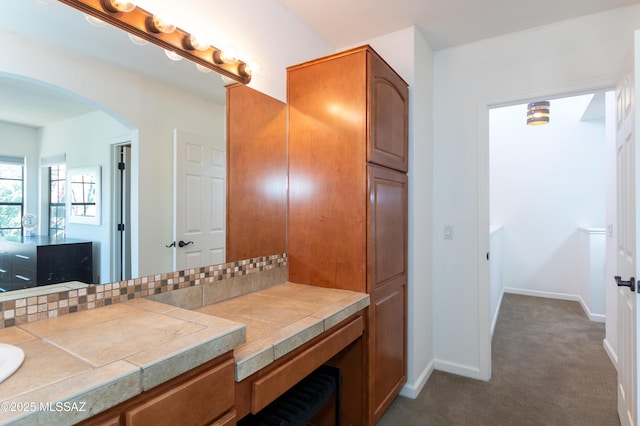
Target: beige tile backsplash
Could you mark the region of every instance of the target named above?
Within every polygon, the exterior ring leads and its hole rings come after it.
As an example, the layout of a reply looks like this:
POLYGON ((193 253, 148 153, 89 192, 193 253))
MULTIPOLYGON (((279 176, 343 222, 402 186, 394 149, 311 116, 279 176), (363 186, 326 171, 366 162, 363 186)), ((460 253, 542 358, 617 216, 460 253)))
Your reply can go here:
POLYGON ((137 298, 145 297, 187 309, 192 309, 273 286, 285 282, 287 278, 287 257, 285 253, 211 266, 144 277, 131 280, 100 285, 91 285, 85 288, 76 289, 45 295, 0 302, 0 328, 22 325, 44 319, 54 318, 68 314, 116 304, 137 298))

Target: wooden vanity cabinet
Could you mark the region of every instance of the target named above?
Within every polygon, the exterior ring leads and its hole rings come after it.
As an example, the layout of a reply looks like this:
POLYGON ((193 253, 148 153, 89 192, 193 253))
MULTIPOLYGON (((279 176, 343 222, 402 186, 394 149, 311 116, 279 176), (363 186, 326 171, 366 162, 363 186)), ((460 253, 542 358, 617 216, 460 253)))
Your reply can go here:
POLYGON ((397 395, 406 380, 407 332, 407 275, 408 193, 407 189, 408 141, 408 86, 368 45, 288 68, 289 156, 288 264, 290 281, 320 286, 368 292, 371 298, 367 327, 368 413, 365 423, 374 425, 397 395))
MULTIPOLYGON (((239 420, 250 414, 257 414, 280 396, 318 368, 326 364, 339 369, 342 377, 341 420, 344 425, 361 425, 365 416, 364 386, 363 381, 364 374, 363 367, 366 363, 363 347, 366 318, 365 311, 360 311, 267 366, 236 384, 236 412, 239 420)), ((335 424, 335 411, 323 410, 312 424, 335 424)))
POLYGON ((81 426, 129 426, 190 425, 194 426, 207 425, 235 425, 236 421, 235 408, 235 384, 234 379, 235 363, 231 352, 230 352, 145 392, 106 411, 82 422, 81 426))

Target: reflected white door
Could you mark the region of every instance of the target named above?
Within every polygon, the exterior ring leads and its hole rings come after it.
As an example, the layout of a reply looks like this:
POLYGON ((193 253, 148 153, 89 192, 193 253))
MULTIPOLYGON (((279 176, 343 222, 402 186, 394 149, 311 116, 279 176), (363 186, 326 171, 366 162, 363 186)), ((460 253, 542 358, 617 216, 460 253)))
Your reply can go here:
POLYGON ((226 208, 226 174, 225 169, 226 155, 224 146, 216 146, 216 142, 204 137, 176 129, 174 133, 174 159, 175 163, 174 178, 174 240, 176 244, 174 248, 174 270, 182 270, 217 264, 225 262, 226 226, 225 216, 226 208))
MULTIPOLYGON (((640 187, 636 164, 640 164, 639 152, 636 148, 636 126, 638 122, 636 109, 634 81, 638 80, 635 75, 637 69, 634 65, 634 57, 639 58, 638 52, 629 56, 616 87, 617 119, 616 147, 617 153, 617 200, 618 218, 617 275, 616 280, 624 286, 618 286, 617 297, 618 371, 618 412, 622 425, 637 425, 638 391, 637 387, 638 343, 637 335, 638 327, 637 292, 635 291, 636 281, 639 276, 637 257, 638 249, 637 223, 636 192, 640 187)), ((638 34, 636 34, 635 49, 638 45, 638 34)))

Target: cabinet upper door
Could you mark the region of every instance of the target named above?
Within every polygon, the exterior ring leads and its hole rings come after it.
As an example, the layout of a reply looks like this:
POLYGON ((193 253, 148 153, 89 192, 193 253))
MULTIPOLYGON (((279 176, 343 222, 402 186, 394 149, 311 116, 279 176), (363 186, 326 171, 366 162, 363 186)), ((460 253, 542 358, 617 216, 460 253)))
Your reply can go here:
POLYGON ((367 149, 367 158, 369 162, 405 172, 408 172, 408 86, 374 51, 368 55, 368 64, 369 76, 368 80, 369 100, 369 141, 367 149))
POLYGON ((368 257, 367 290, 371 293, 391 283, 406 282, 407 278, 408 236, 408 179, 405 173, 382 167, 370 165, 368 169, 369 203, 368 216, 368 257))

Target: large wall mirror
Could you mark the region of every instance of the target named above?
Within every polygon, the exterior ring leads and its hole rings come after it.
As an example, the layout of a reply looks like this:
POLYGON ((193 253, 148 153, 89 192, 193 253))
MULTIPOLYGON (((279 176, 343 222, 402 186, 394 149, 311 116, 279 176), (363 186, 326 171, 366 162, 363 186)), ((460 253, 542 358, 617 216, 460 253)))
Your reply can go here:
POLYGON ((94 283, 105 283, 189 268, 198 263, 203 265, 241 259, 227 259, 225 253, 226 209, 226 93, 222 79, 214 73, 204 73, 186 60, 173 62, 157 46, 136 44, 122 31, 113 27, 92 24, 81 12, 57 2, 42 3, 35 0, 9 0, 8 7, 0 17, 0 54, 6 59, 0 67, 0 156, 24 159, 24 213, 37 217, 36 235, 50 235, 62 226, 65 237, 93 242, 94 283), (56 219, 56 190, 69 183, 67 178, 56 179, 61 164, 69 171, 91 168, 100 171, 100 219, 92 222, 56 219), (218 235, 207 240, 216 241, 195 256, 184 256, 179 243, 193 246, 193 218, 201 214, 207 215, 202 231, 218 235), (206 199, 184 199, 179 192, 188 193, 204 180, 214 182, 206 199), (210 174, 194 178, 191 160, 204 162, 210 166, 210 174), (194 210, 200 202, 205 212, 194 210))

